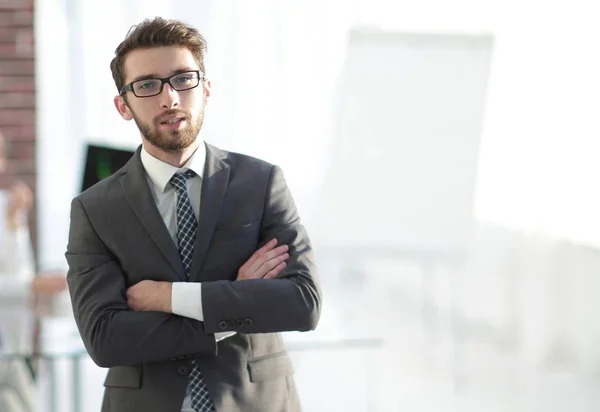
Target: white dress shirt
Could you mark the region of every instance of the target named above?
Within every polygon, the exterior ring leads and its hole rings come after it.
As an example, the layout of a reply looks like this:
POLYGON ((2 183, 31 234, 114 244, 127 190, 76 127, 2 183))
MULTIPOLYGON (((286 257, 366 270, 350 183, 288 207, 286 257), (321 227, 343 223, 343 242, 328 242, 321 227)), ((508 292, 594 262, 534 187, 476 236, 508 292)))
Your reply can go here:
MULTIPOLYGON (((206 147, 202 141, 197 149, 183 167, 179 168, 166 163, 152 156, 142 146, 141 155, 141 160, 147 175, 147 179, 154 199, 160 214, 175 244, 177 244, 177 218, 176 214, 177 192, 169 183, 173 175, 178 172, 182 173, 190 169, 197 175, 186 180, 189 199, 197 222, 199 221, 202 181, 206 155, 206 147)), ((201 293, 202 284, 198 282, 173 282, 172 287, 172 312, 177 315, 195 319, 200 321, 204 320, 201 293)), ((191 399, 188 392, 183 404, 182 412, 193 412, 191 405, 191 399)), ((235 334, 234 332, 223 332, 214 334, 217 342, 235 334)))
MULTIPOLYGON (((195 172, 196 176, 186 180, 189 199, 197 222, 199 221, 202 182, 206 153, 205 146, 202 142, 183 167, 178 168, 162 161, 152 156, 143 147, 141 151, 141 160, 147 174, 148 183, 160 214, 175 244, 177 244, 177 218, 176 214, 177 192, 169 182, 175 173, 183 173, 188 170, 195 172)), ((177 315, 195 319, 200 321, 204 321, 201 293, 202 284, 198 282, 173 282, 172 287, 172 312, 177 315)), ((222 337, 232 335, 228 332, 215 334, 218 342, 222 337)))
MULTIPOLYGON (((202 143, 182 168, 178 168, 162 161, 152 156, 143 147, 141 151, 141 160, 147 174, 148 182, 159 212, 174 242, 177 246, 177 219, 176 212, 177 192, 169 182, 175 173, 191 170, 196 173, 195 177, 187 179, 187 188, 190 201, 197 223, 199 216, 202 180, 205 161, 205 147, 202 143)), ((174 282, 172 286, 172 310, 174 314, 203 321, 203 311, 201 301, 201 283, 174 282)))

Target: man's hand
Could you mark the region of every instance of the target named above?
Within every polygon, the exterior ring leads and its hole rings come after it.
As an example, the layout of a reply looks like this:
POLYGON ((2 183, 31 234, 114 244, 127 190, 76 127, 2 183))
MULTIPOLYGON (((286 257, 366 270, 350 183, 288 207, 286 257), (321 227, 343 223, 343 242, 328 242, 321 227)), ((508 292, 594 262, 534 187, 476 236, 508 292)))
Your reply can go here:
POLYGON ((160 282, 148 280, 144 280, 127 289, 126 294, 128 306, 135 311, 156 311, 168 313, 172 313, 172 307, 171 296, 172 284, 169 282, 160 282))
POLYGON ((238 275, 236 280, 242 280, 262 278, 275 278, 287 265, 285 261, 289 258, 288 249, 288 245, 282 245, 276 248, 277 239, 273 239, 254 253, 242 266, 238 271, 238 275))

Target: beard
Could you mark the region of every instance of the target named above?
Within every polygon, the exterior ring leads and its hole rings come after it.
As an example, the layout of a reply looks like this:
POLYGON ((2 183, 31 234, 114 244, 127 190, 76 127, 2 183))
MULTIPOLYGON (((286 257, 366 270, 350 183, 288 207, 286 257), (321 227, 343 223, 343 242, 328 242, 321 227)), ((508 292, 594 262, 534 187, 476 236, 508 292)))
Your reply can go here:
POLYGON ((194 121, 189 114, 183 111, 174 109, 169 110, 154 118, 152 124, 145 123, 133 113, 134 120, 141 133, 150 144, 166 152, 180 152, 184 150, 194 143, 201 129, 204 118, 204 104, 200 110, 196 119, 194 121), (184 127, 177 130, 160 130, 161 119, 167 116, 174 116, 184 118, 186 123, 184 127))

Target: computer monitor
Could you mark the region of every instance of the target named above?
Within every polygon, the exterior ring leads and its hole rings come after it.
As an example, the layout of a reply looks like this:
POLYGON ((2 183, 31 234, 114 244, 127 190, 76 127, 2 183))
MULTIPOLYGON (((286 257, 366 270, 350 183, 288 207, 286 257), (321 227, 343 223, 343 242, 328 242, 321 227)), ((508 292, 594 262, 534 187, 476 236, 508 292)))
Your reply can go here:
POLYGON ((98 182, 114 173, 126 164, 134 154, 133 150, 118 149, 100 145, 88 144, 87 149, 82 188, 82 191, 84 191, 98 182))

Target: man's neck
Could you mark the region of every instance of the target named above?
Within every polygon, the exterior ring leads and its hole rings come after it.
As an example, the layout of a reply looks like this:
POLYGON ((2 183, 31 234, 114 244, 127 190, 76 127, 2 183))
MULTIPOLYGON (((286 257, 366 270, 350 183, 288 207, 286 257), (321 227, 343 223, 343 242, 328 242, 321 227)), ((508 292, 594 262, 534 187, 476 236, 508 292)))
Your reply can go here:
POLYGON ((192 155, 196 150, 201 143, 201 139, 197 139, 194 143, 185 149, 181 151, 169 152, 162 150, 151 144, 147 141, 143 141, 143 145, 145 149, 149 154, 158 159, 175 167, 180 168, 189 160, 192 155))

